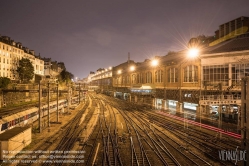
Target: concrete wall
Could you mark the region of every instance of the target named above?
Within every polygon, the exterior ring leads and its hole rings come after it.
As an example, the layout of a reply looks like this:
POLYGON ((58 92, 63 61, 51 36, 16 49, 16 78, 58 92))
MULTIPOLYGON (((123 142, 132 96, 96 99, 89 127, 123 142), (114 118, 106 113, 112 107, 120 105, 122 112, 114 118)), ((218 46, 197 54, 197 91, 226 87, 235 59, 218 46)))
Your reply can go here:
POLYGON ((4 154, 3 151, 20 151, 25 147, 31 143, 32 139, 31 132, 31 128, 27 128, 27 129, 22 132, 21 132, 8 140, 2 141, 0 143, 1 144, 0 149, 1 153, 0 154, 0 160, 4 160, 3 155, 9 156, 13 156, 17 154, 18 153, 13 153, 4 154))

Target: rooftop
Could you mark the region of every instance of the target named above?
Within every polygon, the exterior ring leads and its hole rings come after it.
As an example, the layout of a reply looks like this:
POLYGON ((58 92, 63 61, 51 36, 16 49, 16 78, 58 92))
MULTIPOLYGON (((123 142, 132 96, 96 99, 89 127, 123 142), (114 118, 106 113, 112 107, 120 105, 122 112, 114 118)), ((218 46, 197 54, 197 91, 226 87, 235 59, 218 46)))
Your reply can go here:
POLYGON ((22 132, 28 129, 29 127, 30 129, 29 125, 28 127, 16 127, 12 129, 8 130, 5 132, 1 134, 0 135, 0 141, 6 141, 17 135, 22 132))
POLYGON ((204 52, 207 53, 214 53, 229 52, 238 51, 249 50, 249 33, 245 33, 247 34, 243 34, 227 41, 225 41, 217 45, 211 46, 205 49, 204 52))

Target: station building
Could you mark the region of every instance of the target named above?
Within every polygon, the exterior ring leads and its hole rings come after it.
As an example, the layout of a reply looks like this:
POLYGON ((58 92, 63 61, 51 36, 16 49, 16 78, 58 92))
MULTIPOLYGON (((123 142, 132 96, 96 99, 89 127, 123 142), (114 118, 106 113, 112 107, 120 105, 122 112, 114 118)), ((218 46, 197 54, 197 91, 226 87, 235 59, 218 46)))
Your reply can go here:
POLYGON ((174 108, 177 112, 181 112, 185 109, 196 111, 196 115, 215 113, 222 113, 224 117, 232 119, 235 123, 239 124, 239 115, 241 107, 241 79, 245 76, 249 75, 249 17, 240 17, 224 24, 220 25, 214 36, 207 37, 205 36, 200 36, 190 39, 188 44, 189 48, 178 52, 171 52, 164 56, 156 56, 150 59, 147 59, 142 62, 135 62, 131 60, 112 67, 112 74, 108 78, 104 76, 104 70, 98 72, 94 74, 94 78, 91 84, 97 85, 103 91, 108 91, 115 97, 146 106, 162 109, 174 108), (190 51, 194 48, 198 50, 197 56, 191 57, 190 51), (107 78, 112 85, 104 86, 107 78))
POLYGON ((100 92, 103 93, 107 95, 113 96, 113 95, 115 96, 113 91, 112 80, 112 67, 108 67, 110 68, 99 68, 96 72, 90 72, 90 74, 88 78, 88 85, 89 89, 93 89, 98 91, 96 92, 100 92))

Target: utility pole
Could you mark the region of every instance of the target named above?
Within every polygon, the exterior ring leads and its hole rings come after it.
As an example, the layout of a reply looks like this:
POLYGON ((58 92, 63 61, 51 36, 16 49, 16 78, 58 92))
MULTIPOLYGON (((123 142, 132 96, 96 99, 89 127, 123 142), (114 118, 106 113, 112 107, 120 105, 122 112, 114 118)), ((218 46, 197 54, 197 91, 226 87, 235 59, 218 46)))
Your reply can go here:
POLYGON ((48 127, 50 127, 50 84, 48 81, 48 113, 47 111, 48 115, 47 113, 48 121, 48 127))
POLYGON ((59 121, 59 112, 58 105, 59 95, 58 82, 57 85, 57 124, 59 121))
MULTIPOLYGON (((218 109, 219 113, 218 111, 219 115, 219 121, 218 125, 221 130, 222 130, 222 106, 223 105, 219 104, 219 111, 218 109)), ((222 134, 221 131, 219 135, 220 137, 221 138, 222 138, 222 134)))
POLYGON ((80 90, 81 92, 80 86, 80 82, 79 85, 79 105, 80 103, 80 90))
POLYGON ((38 91, 39 98, 38 96, 39 104, 38 103, 39 110, 39 132, 40 134, 42 130, 41 127, 41 84, 39 80, 39 93, 38 91))
POLYGON ((68 83, 68 102, 67 113, 69 113, 70 101, 71 103, 70 96, 70 85, 68 83))

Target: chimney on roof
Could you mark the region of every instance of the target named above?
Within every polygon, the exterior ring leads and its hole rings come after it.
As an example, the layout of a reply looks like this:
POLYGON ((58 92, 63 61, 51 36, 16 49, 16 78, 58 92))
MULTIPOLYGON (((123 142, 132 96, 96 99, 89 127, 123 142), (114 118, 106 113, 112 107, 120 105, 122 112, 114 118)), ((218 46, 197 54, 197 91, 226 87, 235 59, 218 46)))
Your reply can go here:
POLYGON ((35 51, 34 50, 30 50, 30 53, 33 55, 35 55, 35 51))
POLYGON ((18 42, 17 43, 17 47, 21 49, 22 49, 22 43, 18 42))
POLYGON ((4 39, 8 41, 10 41, 10 37, 6 36, 3 36, 4 39))
POLYGON ((15 44, 14 40, 11 40, 11 44, 14 46, 16 46, 16 42, 15 44))
POLYGON ((29 48, 26 47, 24 48, 27 53, 29 53, 29 48))

